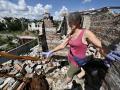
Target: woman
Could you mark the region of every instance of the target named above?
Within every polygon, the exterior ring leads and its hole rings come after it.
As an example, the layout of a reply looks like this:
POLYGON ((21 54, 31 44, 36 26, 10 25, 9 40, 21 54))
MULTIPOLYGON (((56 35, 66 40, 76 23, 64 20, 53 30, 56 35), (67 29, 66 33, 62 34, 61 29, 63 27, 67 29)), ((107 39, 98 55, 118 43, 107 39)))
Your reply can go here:
POLYGON ((68 60, 70 64, 70 67, 67 73, 67 76, 65 82, 66 84, 70 82, 75 74, 78 72, 80 73, 77 74, 78 78, 82 78, 85 74, 85 72, 83 68, 81 67, 86 64, 86 55, 85 55, 86 53, 88 42, 89 41, 98 48, 99 48, 100 52, 104 55, 105 55, 103 50, 102 47, 101 41, 96 37, 94 33, 88 30, 84 29, 82 29, 82 17, 79 12, 74 12, 69 14, 68 19, 69 27, 71 28, 71 32, 70 33, 67 37, 63 42, 64 43, 62 43, 52 50, 46 53, 42 53, 44 54, 48 57, 52 55, 52 53, 53 53, 64 48, 68 45, 70 46, 69 49, 68 56, 68 60), (80 71, 82 72, 79 72, 80 71))

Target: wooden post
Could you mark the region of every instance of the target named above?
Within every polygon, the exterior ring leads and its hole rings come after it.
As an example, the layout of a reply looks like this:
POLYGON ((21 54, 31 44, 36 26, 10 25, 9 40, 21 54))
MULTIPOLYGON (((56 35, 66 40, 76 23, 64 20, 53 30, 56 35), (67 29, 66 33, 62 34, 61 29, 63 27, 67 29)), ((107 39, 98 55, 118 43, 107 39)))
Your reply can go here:
POLYGON ((40 39, 42 47, 42 51, 45 52, 49 51, 48 50, 48 48, 46 36, 45 27, 44 21, 43 19, 42 30, 42 35, 40 35, 39 39, 40 39))

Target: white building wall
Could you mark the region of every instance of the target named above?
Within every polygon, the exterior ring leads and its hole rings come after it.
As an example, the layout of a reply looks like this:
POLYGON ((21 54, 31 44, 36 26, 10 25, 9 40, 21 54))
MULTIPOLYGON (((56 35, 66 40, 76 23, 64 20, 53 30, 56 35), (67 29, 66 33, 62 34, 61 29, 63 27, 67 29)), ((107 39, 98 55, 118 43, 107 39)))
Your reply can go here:
POLYGON ((28 30, 31 31, 42 30, 42 24, 40 22, 36 23, 32 22, 33 23, 29 23, 28 26, 28 30))

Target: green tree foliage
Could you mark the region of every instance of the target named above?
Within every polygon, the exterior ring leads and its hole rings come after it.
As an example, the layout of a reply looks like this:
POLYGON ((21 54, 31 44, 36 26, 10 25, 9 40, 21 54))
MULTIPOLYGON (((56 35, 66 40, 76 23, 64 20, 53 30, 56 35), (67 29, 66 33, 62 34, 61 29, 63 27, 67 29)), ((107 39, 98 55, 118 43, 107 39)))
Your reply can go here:
POLYGON ((21 29, 21 21, 19 19, 15 18, 14 19, 10 17, 5 17, 7 18, 3 18, 6 20, 7 30, 12 31, 22 30, 21 29))
POLYGON ((9 32, 12 31, 19 31, 26 30, 27 29, 27 25, 29 21, 28 19, 23 18, 17 19, 19 18, 6 17, 4 17, 5 21, 4 25, 7 27, 3 27, 3 25, 2 25, 3 23, 0 23, 0 27, 1 29, 0 30, 8 30, 9 32), (2 26, 2 29, 1 27, 2 26))
POLYGON ((6 25, 4 23, 0 22, 0 31, 5 30, 6 30, 6 25))
POLYGON ((1 50, 3 50, 7 51, 17 47, 18 45, 19 47, 19 43, 14 43, 13 40, 18 38, 12 36, 8 36, 3 38, 4 37, 0 36, 0 46, 8 44, 7 45, 7 47, 1 48, 0 49, 1 50))

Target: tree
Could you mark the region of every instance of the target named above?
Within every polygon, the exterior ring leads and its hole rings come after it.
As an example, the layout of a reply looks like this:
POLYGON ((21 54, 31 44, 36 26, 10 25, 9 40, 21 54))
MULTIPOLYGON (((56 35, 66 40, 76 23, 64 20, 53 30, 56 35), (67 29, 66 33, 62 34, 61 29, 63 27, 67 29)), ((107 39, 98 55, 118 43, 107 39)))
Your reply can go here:
POLYGON ((0 22, 0 31, 6 30, 6 25, 5 24, 0 22))
POLYGON ((19 31, 26 30, 28 25, 29 20, 24 18, 19 18, 21 19, 9 17, 6 17, 4 18, 6 22, 8 32, 9 31, 19 31))

